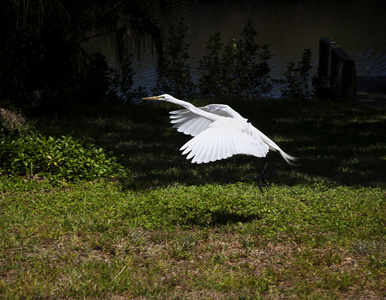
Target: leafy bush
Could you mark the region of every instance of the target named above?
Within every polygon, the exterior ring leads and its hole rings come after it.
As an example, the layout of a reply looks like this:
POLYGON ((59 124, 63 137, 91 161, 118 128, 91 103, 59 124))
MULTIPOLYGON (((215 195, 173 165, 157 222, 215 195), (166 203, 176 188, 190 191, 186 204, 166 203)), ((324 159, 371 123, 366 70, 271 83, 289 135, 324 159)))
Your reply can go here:
POLYGON ((312 55, 310 49, 305 49, 302 55, 301 60, 297 63, 290 61, 284 74, 286 80, 278 80, 277 83, 285 85, 281 90, 281 97, 287 99, 306 99, 311 98, 314 94, 313 90, 309 88, 310 76, 310 71, 312 67, 311 63, 311 59, 312 55))
POLYGON ((155 94, 171 93, 177 97, 185 97, 194 96, 196 92, 196 86, 192 81, 190 70, 190 66, 186 62, 189 58, 188 50, 189 44, 185 43, 185 39, 188 28, 182 20, 175 26, 170 26, 168 34, 168 41, 164 51, 164 56, 160 63, 158 73, 159 73, 156 85, 152 92, 155 94))
POLYGON ((112 77, 110 80, 110 84, 109 89, 107 93, 107 97, 108 101, 112 104, 116 103, 123 104, 130 104, 138 100, 139 100, 147 95, 146 89, 140 85, 136 88, 133 88, 134 82, 133 76, 134 78, 135 73, 132 67, 133 55, 131 54, 127 54, 125 60, 121 62, 121 66, 120 70, 114 70, 112 73, 112 77))
POLYGON ((112 175, 124 171, 115 157, 89 142, 82 142, 69 136, 61 136, 60 138, 48 137, 39 134, 33 133, 17 136, 5 135, 2 130, 0 144, 0 174, 17 175, 37 175, 48 178, 55 183, 83 179, 92 180, 100 177, 112 175))
MULTIPOLYGON (((61 99, 61 101, 65 101, 65 104, 99 104, 106 101, 106 94, 109 88, 111 79, 110 78, 112 70, 109 66, 105 55, 98 53, 94 53, 90 54, 85 54, 83 68, 78 73, 74 73, 73 82, 64 87, 64 94, 67 95, 68 99, 61 99)), ((47 106, 48 102, 44 105, 47 106)))
POLYGON ((200 94, 205 97, 217 96, 222 94, 222 77, 218 69, 219 69, 221 65, 221 61, 220 52, 222 48, 221 38, 219 32, 218 32, 211 35, 207 43, 206 48, 206 55, 201 59, 200 64, 201 76, 199 80, 199 84, 200 94))
POLYGON ((267 45, 260 46, 254 41, 257 33, 253 28, 252 23, 248 22, 241 33, 241 39, 237 41, 232 38, 222 52, 220 33, 216 33, 211 36, 206 47, 206 54, 200 62, 201 77, 199 80, 199 85, 200 93, 205 97, 219 96, 223 95, 232 96, 255 97, 261 98, 269 95, 272 89, 272 85, 269 74, 270 70, 268 63, 271 55, 267 45))

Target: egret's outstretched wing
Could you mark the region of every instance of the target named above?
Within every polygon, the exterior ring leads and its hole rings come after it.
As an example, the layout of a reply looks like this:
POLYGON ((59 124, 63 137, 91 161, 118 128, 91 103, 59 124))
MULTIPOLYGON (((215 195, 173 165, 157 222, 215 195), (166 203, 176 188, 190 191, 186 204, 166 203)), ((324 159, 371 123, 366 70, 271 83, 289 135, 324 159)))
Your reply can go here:
POLYGON ((227 118, 225 119, 213 122, 211 126, 197 135, 180 148, 184 154, 188 154, 187 159, 193 158, 191 163, 206 163, 228 158, 236 154, 241 154, 252 155, 258 157, 265 157, 268 152, 269 148, 262 140, 262 139, 247 127, 252 126, 238 119, 227 118))
MULTIPOLYGON (((195 136, 208 128, 213 121, 187 109, 183 109, 170 112, 171 123, 175 125, 172 126, 178 131, 188 135, 195 136)), ((233 118, 239 116, 239 114, 227 105, 217 104, 211 104, 204 107, 199 107, 201 111, 212 113, 219 116, 233 118)))

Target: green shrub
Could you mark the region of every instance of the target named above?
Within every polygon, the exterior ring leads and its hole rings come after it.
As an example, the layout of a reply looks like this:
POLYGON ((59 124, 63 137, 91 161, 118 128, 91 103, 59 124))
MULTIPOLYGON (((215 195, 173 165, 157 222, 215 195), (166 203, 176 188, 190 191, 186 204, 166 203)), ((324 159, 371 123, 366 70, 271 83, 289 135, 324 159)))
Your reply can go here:
POLYGON ((196 95, 196 85, 192 82, 192 78, 190 70, 191 69, 187 62, 190 57, 188 53, 189 44, 185 41, 188 28, 182 19, 176 26, 170 26, 168 33, 168 40, 164 52, 163 58, 160 62, 158 70, 159 75, 158 76, 156 85, 152 91, 155 94, 170 93, 177 97, 192 97, 196 95))
POLYGON ((271 56, 268 45, 260 45, 255 42, 257 34, 253 27, 251 22, 248 22, 241 33, 241 40, 231 39, 224 49, 221 42, 220 33, 214 33, 210 38, 206 46, 206 54, 200 62, 200 67, 201 75, 198 86, 200 90, 201 95, 205 97, 218 97, 224 95, 231 96, 253 98, 260 98, 268 96, 272 90, 272 84, 270 76, 270 68, 268 62, 271 56))
POLYGON ((0 151, 0 174, 4 174, 16 176, 23 175, 46 177, 54 183, 79 180, 81 179, 92 180, 100 177, 109 176, 123 171, 123 169, 117 161, 116 157, 87 141, 82 142, 69 136, 62 136, 58 138, 44 136, 40 134, 32 133, 17 136, 7 135, 1 130, 0 151))
POLYGON ((112 76, 109 83, 109 89, 107 93, 107 102, 110 104, 130 104, 135 102, 148 95, 146 90, 143 86, 139 85, 135 88, 133 87, 134 83, 134 77, 135 73, 132 67, 133 59, 133 54, 127 54, 125 58, 121 63, 119 69, 112 70, 112 76))
POLYGON ((309 85, 311 76, 310 75, 310 71, 312 68, 311 62, 312 54, 310 49, 304 49, 302 55, 301 60, 297 63, 290 61, 284 74, 285 80, 277 80, 276 84, 277 83, 285 85, 281 90, 281 97, 285 99, 308 99, 313 97, 314 93, 313 89, 309 85))
POLYGON ((201 76, 199 79, 199 83, 200 95, 204 97, 209 97, 218 96, 222 94, 222 77, 219 70, 221 63, 220 51, 221 51, 223 45, 221 42, 220 32, 212 34, 209 39, 206 45, 206 55, 200 60, 200 64, 201 76))

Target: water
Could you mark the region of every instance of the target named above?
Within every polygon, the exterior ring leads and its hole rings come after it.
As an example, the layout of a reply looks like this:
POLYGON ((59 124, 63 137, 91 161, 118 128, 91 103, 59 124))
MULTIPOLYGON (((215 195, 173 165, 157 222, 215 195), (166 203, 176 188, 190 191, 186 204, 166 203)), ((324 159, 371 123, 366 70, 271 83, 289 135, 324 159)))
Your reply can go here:
MULTIPOLYGON (((226 43, 232 38, 239 38, 239 34, 248 21, 252 21, 253 27, 258 33, 256 43, 261 44, 268 44, 272 54, 270 61, 271 77, 281 77, 289 61, 299 61, 304 48, 311 49, 313 55, 312 62, 314 66, 312 72, 316 72, 318 60, 319 37, 328 37, 337 42, 356 63, 357 76, 374 76, 381 75, 386 76, 386 0, 353 0, 349 1, 329 0, 324 1, 310 0, 300 0, 288 1, 282 0, 240 1, 190 1, 186 20, 189 30, 186 41, 190 44, 190 58, 188 62, 192 69, 192 75, 195 82, 199 76, 198 63, 205 53, 205 46, 211 34, 215 32, 221 32, 222 42, 226 43)), ((144 51, 140 58, 135 59, 133 66, 136 73, 134 78, 136 85, 145 86, 149 92, 155 84, 157 74, 155 70, 156 62, 154 56, 149 52, 144 51)), ((105 45, 103 51, 109 58, 110 63, 113 67, 117 67, 114 50, 111 46, 105 45)))

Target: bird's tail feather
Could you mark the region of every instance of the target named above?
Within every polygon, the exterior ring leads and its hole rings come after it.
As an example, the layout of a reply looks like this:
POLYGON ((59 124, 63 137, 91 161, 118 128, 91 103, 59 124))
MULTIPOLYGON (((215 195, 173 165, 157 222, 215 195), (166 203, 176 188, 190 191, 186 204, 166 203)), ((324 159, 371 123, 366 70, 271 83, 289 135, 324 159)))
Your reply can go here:
POLYGON ((278 150, 279 152, 283 158, 287 163, 291 165, 296 165, 293 162, 299 159, 286 153, 283 150, 279 149, 278 150))

